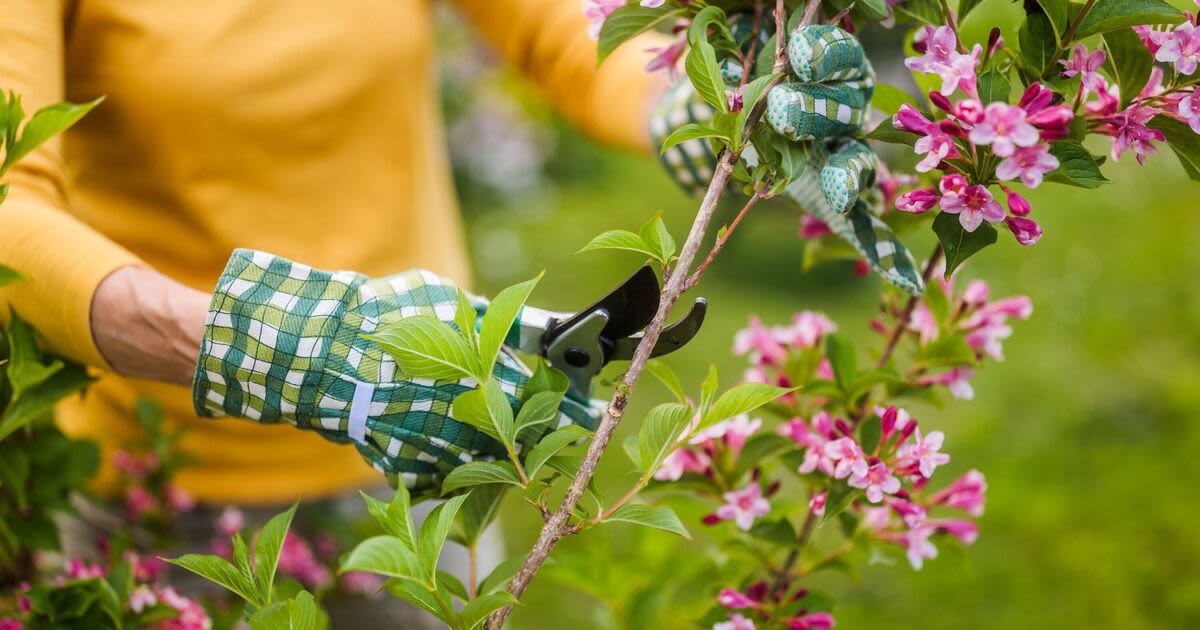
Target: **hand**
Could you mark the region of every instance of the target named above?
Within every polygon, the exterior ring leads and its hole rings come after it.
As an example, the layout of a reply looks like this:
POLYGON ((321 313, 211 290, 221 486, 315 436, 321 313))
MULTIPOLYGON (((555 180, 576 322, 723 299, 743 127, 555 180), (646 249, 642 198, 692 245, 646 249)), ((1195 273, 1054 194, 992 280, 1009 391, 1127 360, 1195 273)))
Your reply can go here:
MULTIPOLYGON (((333 442, 354 443, 364 458, 394 484, 402 483, 414 491, 435 487, 452 468, 481 456, 506 456, 501 445, 474 428, 450 417, 454 397, 474 387, 473 381, 409 379, 399 373, 393 359, 375 342, 362 337, 389 321, 418 314, 431 315, 452 324, 458 303, 457 287, 431 272, 415 270, 375 280, 356 273, 322 271, 261 252, 237 250, 219 280, 205 328, 193 395, 199 415, 240 417, 264 423, 285 422, 317 432, 333 442)), ((529 369, 507 351, 501 352, 493 372, 515 408, 530 375, 529 369)), ((598 419, 591 406, 564 398, 558 424, 576 423, 592 429, 598 419)))
MULTIPOLYGON (((798 26, 789 34, 787 52, 791 73, 786 80, 768 92, 765 119, 779 135, 804 145, 808 162, 784 194, 855 247, 879 275, 894 285, 915 293, 923 292, 924 284, 912 258, 889 227, 876 216, 881 209, 873 201, 878 160, 871 148, 856 136, 861 134, 874 86, 874 73, 856 37, 833 25, 798 26)), ((685 80, 665 96, 652 118, 652 132, 658 144, 683 124, 709 121, 713 112, 685 80)), ((711 177, 717 159, 706 140, 691 140, 666 150, 662 160, 675 180, 688 190, 703 191, 711 177)), ((722 73, 733 86, 741 82, 744 70, 734 61, 727 61, 722 73)), ((758 162, 755 154, 748 152, 742 156, 750 168, 758 162)))

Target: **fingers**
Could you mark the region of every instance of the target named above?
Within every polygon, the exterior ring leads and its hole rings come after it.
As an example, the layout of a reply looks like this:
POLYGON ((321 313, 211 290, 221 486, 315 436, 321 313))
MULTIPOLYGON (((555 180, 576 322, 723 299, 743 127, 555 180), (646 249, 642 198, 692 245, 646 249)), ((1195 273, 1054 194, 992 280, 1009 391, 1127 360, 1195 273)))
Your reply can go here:
POLYGON ((840 28, 828 25, 796 27, 789 38, 788 58, 797 81, 784 83, 772 89, 768 96, 767 120, 778 133, 792 140, 806 140, 854 135, 862 128, 874 86, 873 72, 857 39, 840 28))
POLYGON ((819 185, 833 211, 844 214, 850 210, 858 199, 861 192, 874 186, 878 159, 876 155, 865 143, 851 139, 847 139, 836 144, 825 166, 820 170, 819 185))
POLYGON ((793 71, 800 83, 820 83, 838 81, 859 81, 870 78, 872 73, 861 44, 853 35, 834 25, 796 26, 789 35, 787 55, 793 71))

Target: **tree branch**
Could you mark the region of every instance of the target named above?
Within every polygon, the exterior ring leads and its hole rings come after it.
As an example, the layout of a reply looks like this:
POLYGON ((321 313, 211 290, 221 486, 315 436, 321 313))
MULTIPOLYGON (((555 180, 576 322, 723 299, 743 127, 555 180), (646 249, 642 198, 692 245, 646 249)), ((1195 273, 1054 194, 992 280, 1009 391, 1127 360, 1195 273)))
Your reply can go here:
MULTIPOLYGON (((580 466, 557 510, 545 524, 526 559, 509 585, 509 592, 519 599, 560 539, 573 531, 570 522, 571 516, 595 472, 600 460, 623 416, 630 397, 636 386, 673 308, 688 284, 688 272, 702 244, 720 199, 728 187, 729 181, 740 154, 727 148, 720 154, 711 180, 679 256, 674 273, 667 279, 661 295, 659 308, 636 349, 628 369, 617 387, 580 466)), ((775 68, 786 68, 785 49, 782 43, 786 36, 784 28, 786 17, 783 0, 777 0, 775 14, 777 40, 775 68)), ((765 110, 765 99, 761 99, 747 117, 745 138, 757 123, 765 110)), ((489 629, 500 630, 511 611, 511 606, 506 606, 493 614, 488 623, 489 629)), ((809 0, 810 4, 819 4, 819 0, 809 0)))

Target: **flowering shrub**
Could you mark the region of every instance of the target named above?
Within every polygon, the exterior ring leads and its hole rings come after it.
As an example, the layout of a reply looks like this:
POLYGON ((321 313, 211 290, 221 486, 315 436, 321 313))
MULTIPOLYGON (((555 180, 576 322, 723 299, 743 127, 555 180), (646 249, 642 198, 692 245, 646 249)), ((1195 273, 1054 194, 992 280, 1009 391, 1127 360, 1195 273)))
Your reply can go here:
POLYGON ((180 516, 192 509, 194 502, 191 496, 170 481, 178 469, 186 465, 186 458, 178 451, 178 444, 183 435, 182 429, 164 429, 162 408, 151 400, 141 399, 136 403, 135 414, 144 432, 127 448, 114 452, 112 464, 120 476, 118 492, 125 502, 125 517, 129 524, 143 529, 160 542, 171 538, 176 523, 180 516))

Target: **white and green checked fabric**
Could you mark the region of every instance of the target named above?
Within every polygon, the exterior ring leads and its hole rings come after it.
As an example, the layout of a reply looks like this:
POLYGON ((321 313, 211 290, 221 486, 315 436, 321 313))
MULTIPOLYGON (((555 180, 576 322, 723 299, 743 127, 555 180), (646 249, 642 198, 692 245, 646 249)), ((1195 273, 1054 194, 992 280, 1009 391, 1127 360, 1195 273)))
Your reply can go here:
POLYGON ((791 140, 807 140, 855 134, 861 129, 874 88, 873 71, 857 39, 835 25, 813 25, 795 28, 790 34, 787 53, 796 82, 785 82, 775 87, 768 93, 765 117, 777 132, 791 140))
MULTIPOLYGON (((661 146, 669 135, 677 129, 689 123, 705 124, 712 119, 715 110, 699 97, 689 82, 684 80, 672 87, 657 103, 650 120, 650 133, 655 146, 661 146)), ((660 155, 660 161, 679 185, 692 194, 703 194, 712 178, 717 158, 708 141, 702 139, 683 142, 668 149, 660 155)))
MULTIPOLYGON (((417 314, 431 315, 452 324, 458 302, 456 286, 429 271, 414 270, 376 280, 348 271, 323 271, 262 252, 236 249, 219 280, 212 299, 193 385, 194 407, 200 416, 244 418, 262 423, 287 423, 317 432, 331 441, 355 444, 364 458, 394 484, 401 483, 414 491, 435 487, 452 468, 475 459, 503 456, 503 448, 489 437, 449 416, 454 397, 476 386, 472 379, 437 381, 408 378, 398 372, 395 361, 374 342, 362 337, 386 323, 417 314)), ((493 370, 516 410, 530 370, 505 350, 493 370)), ((590 406, 565 399, 558 426, 573 422, 593 429, 596 419, 590 406)))

